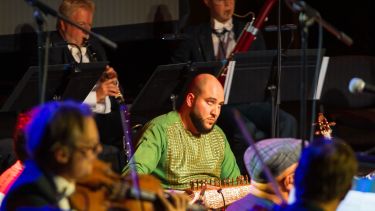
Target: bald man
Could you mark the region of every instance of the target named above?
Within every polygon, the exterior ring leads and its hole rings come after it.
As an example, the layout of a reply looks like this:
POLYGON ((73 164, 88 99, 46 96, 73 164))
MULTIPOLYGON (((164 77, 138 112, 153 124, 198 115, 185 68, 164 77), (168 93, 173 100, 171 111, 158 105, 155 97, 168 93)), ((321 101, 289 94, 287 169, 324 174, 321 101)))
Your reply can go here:
MULTIPOLYGON (((240 173, 234 156, 223 132, 216 124, 217 118, 219 117, 224 100, 224 93, 223 88, 219 81, 214 76, 207 74, 200 74, 194 78, 189 87, 184 102, 178 111, 173 111, 155 118, 146 124, 138 141, 139 144, 133 157, 137 172, 143 174, 152 174, 161 180, 164 188, 177 189, 187 189, 191 180, 198 180, 236 178, 240 173)), ((129 173, 129 165, 123 169, 123 174, 129 173)))

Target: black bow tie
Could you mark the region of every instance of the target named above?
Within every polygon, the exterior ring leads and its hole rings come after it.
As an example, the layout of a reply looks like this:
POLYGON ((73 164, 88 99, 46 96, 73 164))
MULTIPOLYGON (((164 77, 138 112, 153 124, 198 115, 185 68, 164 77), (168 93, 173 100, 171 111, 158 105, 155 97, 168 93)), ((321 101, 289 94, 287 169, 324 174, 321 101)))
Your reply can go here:
POLYGON ((221 32, 221 30, 217 30, 213 29, 212 31, 216 36, 220 37, 224 35, 228 32, 230 31, 225 28, 223 28, 221 32))

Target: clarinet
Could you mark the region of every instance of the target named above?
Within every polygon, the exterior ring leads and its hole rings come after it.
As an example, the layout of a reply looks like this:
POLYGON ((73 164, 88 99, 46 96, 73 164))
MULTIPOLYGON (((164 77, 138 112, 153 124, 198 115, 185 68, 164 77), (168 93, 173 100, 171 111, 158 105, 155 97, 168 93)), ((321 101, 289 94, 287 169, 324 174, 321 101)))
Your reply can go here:
POLYGON ((131 137, 130 117, 130 115, 129 111, 122 94, 120 92, 115 98, 118 103, 120 107, 120 113, 122 126, 123 132, 123 147, 126 157, 126 163, 129 163, 130 159, 133 154, 132 142, 131 137))
POLYGON ((119 104, 120 108, 120 112, 123 131, 124 132, 123 139, 123 147, 125 152, 126 158, 126 162, 130 167, 130 172, 133 183, 134 193, 136 199, 140 200, 141 198, 140 186, 139 182, 139 178, 135 167, 134 160, 132 160, 133 153, 134 151, 132 145, 131 134, 130 119, 130 115, 129 111, 122 94, 120 92, 115 98, 119 104))

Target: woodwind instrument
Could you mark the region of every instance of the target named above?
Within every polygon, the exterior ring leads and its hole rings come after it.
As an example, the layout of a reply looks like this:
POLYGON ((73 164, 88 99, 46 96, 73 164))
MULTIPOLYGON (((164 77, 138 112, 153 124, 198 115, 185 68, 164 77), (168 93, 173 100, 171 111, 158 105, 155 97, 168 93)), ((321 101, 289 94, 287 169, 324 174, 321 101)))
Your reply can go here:
POLYGON ((254 22, 250 22, 246 25, 238 39, 237 43, 235 47, 232 51, 224 66, 220 72, 218 76, 220 82, 224 85, 225 79, 227 73, 227 69, 230 61, 232 60, 235 53, 248 51, 253 41, 255 40, 258 33, 264 23, 266 18, 277 1, 278 0, 266 0, 265 4, 263 6, 260 11, 258 16, 255 20, 254 22))

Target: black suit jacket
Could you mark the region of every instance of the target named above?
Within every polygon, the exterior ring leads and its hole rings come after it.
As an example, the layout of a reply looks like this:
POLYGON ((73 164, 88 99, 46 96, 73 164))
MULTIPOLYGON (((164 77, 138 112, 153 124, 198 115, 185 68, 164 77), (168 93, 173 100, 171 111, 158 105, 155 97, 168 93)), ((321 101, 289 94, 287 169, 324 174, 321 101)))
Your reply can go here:
MULTIPOLYGON (((65 41, 58 32, 54 32, 50 34, 49 63, 50 65, 57 64, 63 64, 74 63, 75 61, 69 50, 65 41)), ((96 61, 107 61, 107 59, 105 51, 103 47, 97 42, 93 39, 89 39, 88 54, 91 62, 96 61)))
MULTIPOLYGON (((122 140, 123 132, 121 123, 120 108, 118 104, 114 98, 110 96, 111 104, 111 112, 108 114, 95 114, 95 118, 99 131, 100 139, 102 143, 116 146, 122 148, 122 140)), ((69 64, 76 63, 68 48, 67 44, 58 32, 54 32, 50 34, 49 57, 49 65, 60 64, 69 64)), ((90 61, 90 62, 101 61, 107 61, 105 50, 100 44, 93 39, 89 39, 89 45, 87 49, 90 61)))
POLYGON ((1 211, 9 211, 16 210, 23 207, 35 208, 40 207, 47 207, 52 209, 50 210, 58 210, 58 202, 62 195, 58 193, 55 184, 54 184, 52 176, 47 173, 42 171, 33 161, 27 161, 25 165, 26 166, 24 170, 19 177, 12 186, 2 202, 1 211))
MULTIPOLYGON (((216 59, 214 53, 211 24, 209 22, 198 25, 189 27, 186 30, 187 39, 181 42, 179 46, 175 50, 171 59, 172 63, 196 62, 215 61, 216 59)), ((256 40, 251 45, 249 50, 266 50, 265 42, 261 33, 259 33, 256 40)), ((242 31, 246 23, 242 22, 237 19, 233 18, 233 31, 237 40, 242 31)))

